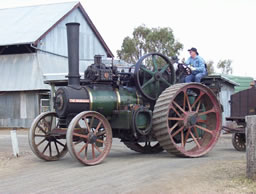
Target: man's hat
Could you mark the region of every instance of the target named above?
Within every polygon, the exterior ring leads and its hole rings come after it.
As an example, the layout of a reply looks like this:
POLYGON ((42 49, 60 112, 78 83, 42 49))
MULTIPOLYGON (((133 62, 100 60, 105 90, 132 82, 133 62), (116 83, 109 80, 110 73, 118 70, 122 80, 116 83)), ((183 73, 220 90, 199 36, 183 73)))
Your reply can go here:
POLYGON ((199 55, 197 49, 193 47, 187 51, 193 51, 198 55, 199 55))

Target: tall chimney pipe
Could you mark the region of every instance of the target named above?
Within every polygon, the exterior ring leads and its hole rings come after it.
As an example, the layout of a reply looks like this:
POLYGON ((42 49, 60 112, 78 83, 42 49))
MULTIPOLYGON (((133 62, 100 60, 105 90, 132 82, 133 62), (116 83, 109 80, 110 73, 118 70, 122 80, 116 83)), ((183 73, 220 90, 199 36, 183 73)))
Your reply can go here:
POLYGON ((68 77, 68 85, 71 86, 79 86, 80 84, 79 64, 79 28, 80 24, 78 23, 68 23, 66 24, 67 30, 67 34, 68 52, 68 59, 69 73, 67 77, 68 77))

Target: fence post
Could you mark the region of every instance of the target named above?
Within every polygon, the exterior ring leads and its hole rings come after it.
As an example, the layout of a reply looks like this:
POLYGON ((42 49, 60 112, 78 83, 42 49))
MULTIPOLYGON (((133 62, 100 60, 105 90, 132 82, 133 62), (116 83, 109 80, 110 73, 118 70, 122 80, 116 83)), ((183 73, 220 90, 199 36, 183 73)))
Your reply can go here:
POLYGON ((16 132, 16 128, 13 128, 10 133, 11 133, 11 137, 13 152, 14 156, 17 157, 19 156, 19 152, 18 141, 16 132))
POLYGON ((246 116, 246 155, 247 163, 246 172, 247 178, 249 178, 255 180, 256 180, 256 115, 251 115, 253 116, 246 116))

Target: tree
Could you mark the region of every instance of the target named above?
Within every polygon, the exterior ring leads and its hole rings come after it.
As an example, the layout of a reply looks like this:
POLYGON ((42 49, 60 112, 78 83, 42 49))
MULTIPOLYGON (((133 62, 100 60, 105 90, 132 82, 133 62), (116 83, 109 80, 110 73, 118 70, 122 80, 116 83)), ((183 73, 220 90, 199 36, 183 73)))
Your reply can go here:
POLYGON ((211 61, 207 61, 206 63, 208 75, 213 74, 215 73, 214 64, 213 66, 214 62, 210 60, 211 61))
POLYGON ((233 69, 231 65, 232 63, 233 62, 229 59, 225 60, 220 60, 217 65, 217 69, 218 68, 221 70, 222 74, 231 74, 233 73, 233 69))
POLYGON ((158 52, 169 57, 179 55, 180 50, 183 48, 183 45, 179 42, 175 40, 172 29, 170 28, 149 28, 144 25, 142 25, 134 29, 133 36, 132 38, 128 37, 124 38, 121 48, 122 49, 117 51, 117 54, 119 58, 125 60, 126 62, 135 64, 139 59, 139 58, 145 54, 152 52, 158 52))

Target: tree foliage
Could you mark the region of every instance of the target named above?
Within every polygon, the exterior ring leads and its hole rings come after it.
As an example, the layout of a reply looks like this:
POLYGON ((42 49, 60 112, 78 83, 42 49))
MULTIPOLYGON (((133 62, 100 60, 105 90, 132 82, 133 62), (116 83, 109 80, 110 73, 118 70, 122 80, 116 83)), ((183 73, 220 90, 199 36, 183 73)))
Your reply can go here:
POLYGON ((122 49, 117 51, 117 54, 119 58, 125 60, 126 62, 135 64, 138 60, 139 58, 145 54, 152 52, 158 52, 162 54, 170 57, 172 56, 179 55, 180 50, 184 47, 183 46, 179 41, 175 40, 172 29, 170 28, 149 28, 144 25, 138 26, 140 27, 135 28, 133 33, 133 37, 125 37, 122 44, 121 48, 122 49))
POLYGON ((229 59, 225 60, 220 60, 217 65, 217 68, 220 69, 222 74, 231 74, 233 73, 233 69, 231 65, 232 63, 233 62, 229 59))
POLYGON ((206 63, 208 75, 213 74, 215 73, 214 64, 213 66, 214 62, 210 60, 211 61, 207 61, 206 63))

